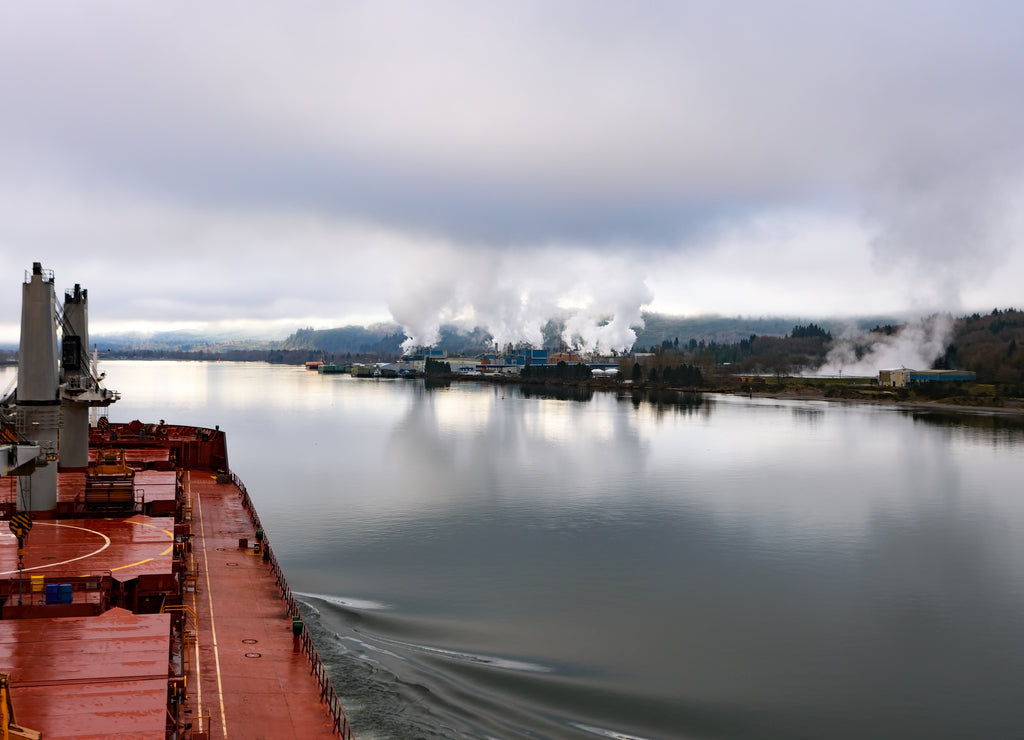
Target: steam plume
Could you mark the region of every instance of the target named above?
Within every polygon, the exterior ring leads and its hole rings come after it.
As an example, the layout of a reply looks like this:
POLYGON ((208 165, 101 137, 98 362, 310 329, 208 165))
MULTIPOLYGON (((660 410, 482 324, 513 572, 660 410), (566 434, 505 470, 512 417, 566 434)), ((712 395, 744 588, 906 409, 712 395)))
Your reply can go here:
POLYGON ((883 369, 907 368, 912 369, 928 369, 936 359, 943 355, 952 337, 953 322, 949 314, 936 314, 904 325, 891 335, 874 332, 851 332, 843 334, 829 353, 824 364, 817 372, 821 374, 832 375, 843 374, 848 375, 873 376, 883 369))
POLYGON ((450 324, 464 330, 485 329, 499 346, 524 342, 538 347, 543 343, 542 328, 551 319, 564 322, 563 341, 571 347, 604 353, 631 348, 637 337, 633 327, 642 326, 641 310, 654 299, 640 269, 619 255, 586 255, 583 261, 572 249, 550 249, 545 254, 483 250, 469 257, 462 251, 440 249, 431 255, 432 269, 412 264, 403 267, 389 298, 389 309, 407 336, 402 349, 433 345, 439 340, 441 327, 450 324), (437 270, 438 259, 454 267, 450 270, 437 270))

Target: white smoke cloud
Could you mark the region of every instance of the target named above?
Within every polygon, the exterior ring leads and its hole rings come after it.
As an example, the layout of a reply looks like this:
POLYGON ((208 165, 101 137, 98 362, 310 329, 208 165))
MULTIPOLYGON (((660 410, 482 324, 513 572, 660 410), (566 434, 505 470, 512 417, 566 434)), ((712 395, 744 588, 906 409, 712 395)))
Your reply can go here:
POLYGON ((928 369, 936 359, 944 354, 952 337, 953 321, 949 314, 936 314, 903 325, 892 335, 875 332, 851 331, 840 336, 826 358, 826 362, 814 374, 833 375, 874 376, 882 369, 928 369))
POLYGON ((437 344, 442 326, 451 325, 464 330, 485 329, 499 346, 524 342, 538 347, 543 343, 542 328, 550 319, 561 320, 566 325, 562 338, 567 345, 587 351, 607 352, 629 349, 637 338, 632 326, 643 326, 642 311, 654 298, 643 273, 627 256, 612 254, 583 254, 569 247, 529 250, 467 250, 463 247, 435 246, 396 269, 388 307, 408 338, 402 345, 404 350, 437 344), (437 269, 448 264, 451 270, 437 269))
POLYGON ((595 351, 601 354, 630 349, 637 337, 633 327, 643 327, 641 309, 653 300, 654 295, 644 280, 625 280, 620 293, 610 302, 606 303, 596 299, 588 302, 566 318, 562 339, 569 347, 577 347, 585 352, 595 351))

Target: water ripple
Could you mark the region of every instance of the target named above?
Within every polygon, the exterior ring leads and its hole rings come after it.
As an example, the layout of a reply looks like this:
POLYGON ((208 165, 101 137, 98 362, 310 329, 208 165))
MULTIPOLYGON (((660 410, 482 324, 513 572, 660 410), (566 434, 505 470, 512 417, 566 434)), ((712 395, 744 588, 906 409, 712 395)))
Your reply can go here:
POLYGON ((570 725, 576 728, 589 733, 614 740, 651 740, 650 738, 629 734, 607 729, 579 723, 570 723, 570 725))
POLYGON ((376 634, 374 639, 398 647, 423 654, 436 656, 469 664, 480 665, 507 670, 536 673, 550 673, 553 669, 549 667, 534 663, 473 653, 452 650, 388 638, 376 634))

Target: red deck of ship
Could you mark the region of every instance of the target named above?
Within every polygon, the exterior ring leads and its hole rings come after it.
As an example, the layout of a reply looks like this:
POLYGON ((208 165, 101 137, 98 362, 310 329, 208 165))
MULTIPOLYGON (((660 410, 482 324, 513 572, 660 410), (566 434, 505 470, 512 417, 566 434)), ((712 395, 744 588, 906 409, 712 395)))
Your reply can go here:
MULTIPOLYGON (((26 541, 24 568, 26 580, 33 575, 43 575, 48 583, 56 582, 65 577, 116 574, 120 580, 144 575, 167 574, 172 573, 173 519, 137 515, 126 519, 85 519, 36 521, 26 541)), ((17 575, 17 540, 9 531, 0 530, 0 577, 9 579, 17 575)))
MULTIPOLYGON (((174 519, 141 515, 107 518, 36 520, 25 544, 24 575, 19 586, 15 537, 0 530, 0 586, 7 595, 3 616, 55 618, 0 619, 0 668, 12 672, 12 696, 19 724, 43 732, 44 738, 144 738, 187 737, 230 738, 326 738, 336 736, 339 721, 325 699, 332 696, 336 712, 340 709, 319 662, 295 647, 292 617, 295 607, 281 576, 275 574, 276 561, 253 551, 257 533, 240 488, 213 470, 190 470, 184 474, 182 510, 191 533, 190 547, 176 546, 174 519), (129 606, 125 583, 153 584, 143 612, 160 608, 167 586, 185 585, 179 616, 112 609, 98 616, 66 616, 68 609, 95 604, 129 606), (174 675, 185 675, 186 691, 176 724, 168 720, 168 687, 174 675), (73 607, 48 603, 38 576, 47 584, 74 582, 73 607), (174 659, 172 619, 185 623, 184 659, 174 659), (184 548, 184 568, 176 566, 175 550, 180 557, 184 548), (31 576, 36 576, 38 591, 31 591, 31 576), (101 595, 98 584, 115 592, 101 595)), ((152 491, 166 486, 173 498, 175 471, 138 470, 135 484, 152 491)), ((60 474, 61 496, 73 492, 82 473, 60 474)), ((149 450, 144 465, 160 459, 159 452, 149 450)), ((308 649, 308 633, 303 635, 303 647, 308 649)))
POLYGON ((18 723, 41 733, 46 740, 63 738, 164 740, 166 736, 167 665, 170 648, 170 614, 137 615, 123 609, 112 609, 96 617, 0 620, 0 664, 13 675, 12 696, 18 723))
POLYGON ((304 654, 293 650, 292 622, 272 568, 253 550, 255 530, 241 504, 241 494, 235 485, 216 483, 214 477, 193 471, 186 477, 186 489, 193 505, 193 551, 198 572, 198 589, 185 599, 198 617, 199 635, 194 651, 199 660, 192 660, 195 676, 189 676, 189 707, 195 707, 195 715, 211 714, 211 738, 324 738, 332 736, 332 722, 311 675, 311 664, 304 654), (248 540, 246 549, 238 547, 241 539, 248 540))

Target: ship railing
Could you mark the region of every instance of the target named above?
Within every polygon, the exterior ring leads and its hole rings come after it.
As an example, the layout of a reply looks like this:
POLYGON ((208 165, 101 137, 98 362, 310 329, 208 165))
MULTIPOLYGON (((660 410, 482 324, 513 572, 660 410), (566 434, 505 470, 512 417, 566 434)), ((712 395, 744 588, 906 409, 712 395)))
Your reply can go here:
MULTIPOLYGON (((320 698, 327 706, 332 718, 334 730, 345 740, 355 740, 349 721, 327 671, 318 653, 311 635, 303 620, 299 643, 311 665, 311 675, 315 676, 320 690, 320 698)), ((284 600, 288 608, 288 616, 294 620, 303 618, 298 604, 288 584, 283 571, 269 543, 265 539, 261 544, 264 559, 269 562, 284 600)), ((242 503, 249 515, 252 523, 258 532, 265 532, 254 505, 244 484, 234 473, 230 472, 231 479, 242 494, 242 503)))
POLYGON ((198 623, 198 619, 195 611, 190 606, 183 604, 167 604, 165 603, 161 605, 160 613, 165 613, 180 614, 185 625, 187 626, 187 617, 191 617, 193 632, 196 628, 198 623))
POLYGON ((63 604, 72 603, 79 604, 90 603, 101 609, 109 600, 111 589, 111 580, 109 575, 64 574, 59 576, 40 574, 31 574, 20 578, 15 575, 16 571, 11 571, 9 578, 0 580, 0 602, 7 598, 9 604, 16 604, 18 599, 31 605, 50 605, 61 602, 52 600, 55 596, 59 599, 59 594, 46 591, 47 586, 58 586, 63 585, 71 587, 71 601, 63 604))
POLYGON ((212 717, 211 713, 208 711, 200 716, 195 718, 186 725, 187 735, 183 735, 184 740, 209 740, 212 717))
POLYGON ((198 618, 194 609, 184 604, 169 604, 165 603, 161 605, 160 613, 171 613, 173 619, 177 619, 180 625, 181 643, 181 658, 183 675, 187 675, 191 669, 190 648, 194 648, 198 626, 198 618), (191 621, 191 627, 189 623, 189 617, 191 621))

